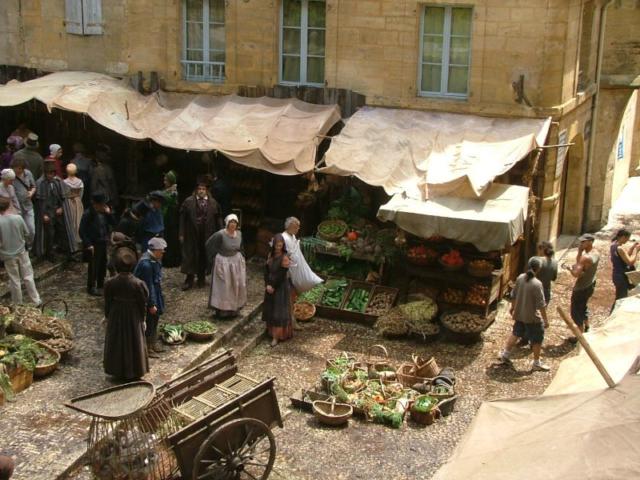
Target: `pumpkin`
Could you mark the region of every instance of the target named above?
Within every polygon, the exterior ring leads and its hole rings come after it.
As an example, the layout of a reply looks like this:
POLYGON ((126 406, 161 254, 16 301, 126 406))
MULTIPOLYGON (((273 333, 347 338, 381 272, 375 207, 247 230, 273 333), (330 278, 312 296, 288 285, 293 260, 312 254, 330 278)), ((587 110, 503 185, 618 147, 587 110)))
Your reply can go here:
POLYGON ((350 241, 355 241, 358 239, 358 235, 356 231, 349 231, 347 235, 347 239, 350 241))

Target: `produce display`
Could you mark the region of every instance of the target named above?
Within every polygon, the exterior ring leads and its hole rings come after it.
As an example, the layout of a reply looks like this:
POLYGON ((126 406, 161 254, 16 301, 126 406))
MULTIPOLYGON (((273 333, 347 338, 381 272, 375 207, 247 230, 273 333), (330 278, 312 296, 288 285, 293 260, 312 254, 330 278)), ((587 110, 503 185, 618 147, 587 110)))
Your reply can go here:
POLYGON ((45 344, 51 348, 55 350, 62 355, 70 351, 73 347, 73 343, 70 339, 64 338, 49 338, 51 339, 42 340, 41 343, 45 344))
POLYGON ((468 265, 470 269, 481 270, 488 270, 492 271, 494 268, 494 263, 486 260, 478 259, 476 260, 471 260, 468 265))
POLYGON ((348 281, 343 279, 332 279, 327 281, 325 285, 325 291, 322 300, 321 305, 334 308, 339 308, 342 302, 346 289, 348 285, 348 281))
POLYGON ((340 220, 328 220, 319 224, 317 228, 318 235, 322 238, 329 240, 334 239, 338 239, 343 236, 347 232, 348 226, 346 223, 340 220))
POLYGON ((420 335, 424 338, 428 336, 433 336, 439 334, 440 328, 436 322, 437 318, 437 305, 431 298, 426 300, 409 303, 399 306, 404 315, 404 319, 409 333, 420 335))
POLYGON ((212 323, 208 321, 204 320, 194 321, 186 323, 183 327, 187 332, 199 334, 212 334, 217 331, 217 327, 212 323))
POLYGON ((467 304, 479 306, 486 306, 488 297, 490 291, 488 286, 479 284, 473 284, 470 288, 466 296, 465 301, 467 304))
POLYGON ((0 340, 0 363, 7 368, 16 367, 20 366, 32 372, 38 363, 42 363, 51 354, 37 345, 37 343, 32 339, 23 335, 10 335, 0 340))
POLYGON ((387 312, 390 308, 394 300, 395 296, 394 292, 388 292, 380 291, 375 293, 366 309, 365 313, 370 315, 379 316, 387 312))
POLYGON ((486 319, 484 316, 466 311, 444 313, 440 319, 443 325, 448 329, 454 332, 463 333, 479 333, 485 330, 492 321, 493 319, 493 315, 486 319))
POLYGON ((358 280, 364 280, 367 276, 371 268, 367 262, 354 259, 347 261, 341 257, 325 256, 314 256, 313 260, 309 262, 312 269, 319 275, 332 276, 342 276, 358 280))
POLYGON ((320 284, 309 290, 299 295, 297 298, 296 302, 307 302, 316 305, 320 304, 325 291, 325 284, 320 284))
POLYGON ((441 264, 446 268, 454 269, 461 268, 464 264, 464 260, 459 250, 453 249, 448 253, 446 253, 441 256, 440 259, 441 264))
POLYGON ((436 261, 439 255, 437 251, 433 249, 427 247, 423 245, 420 245, 409 248, 407 252, 407 257, 411 262, 422 265, 427 265, 432 263, 436 261))
POLYGON ((160 326, 159 331, 163 341, 169 344, 178 344, 183 342, 186 338, 186 332, 181 324, 164 324, 160 326))
POLYGON ((51 352, 43 348, 39 348, 39 353, 38 351, 36 362, 36 366, 41 366, 50 365, 58 360, 51 352))
POLYGON ((395 307, 390 310, 379 317, 375 325, 376 334, 389 337, 403 336, 409 334, 409 329, 402 311, 399 307, 395 307))
POLYGON ((456 304, 461 304, 465 302, 466 295, 464 291, 462 290, 451 288, 446 288, 442 293, 442 300, 447 303, 456 304))
POLYGON ((369 289, 361 288, 354 288, 350 293, 349 297, 346 304, 344 308, 345 310, 354 311, 362 313, 364 312, 368 302, 370 293, 369 289))
POLYGON ((9 328, 16 332, 21 333, 26 330, 31 332, 41 338, 73 338, 73 333, 71 325, 68 321, 57 317, 44 314, 37 308, 23 305, 12 305, 10 306, 2 306, 3 317, 5 322, 9 324, 9 328), (8 309, 10 313, 6 313, 8 309))
POLYGON ((315 314, 316 310, 313 304, 307 302, 303 302, 297 301, 293 308, 294 317, 299 320, 308 320, 312 318, 315 314))

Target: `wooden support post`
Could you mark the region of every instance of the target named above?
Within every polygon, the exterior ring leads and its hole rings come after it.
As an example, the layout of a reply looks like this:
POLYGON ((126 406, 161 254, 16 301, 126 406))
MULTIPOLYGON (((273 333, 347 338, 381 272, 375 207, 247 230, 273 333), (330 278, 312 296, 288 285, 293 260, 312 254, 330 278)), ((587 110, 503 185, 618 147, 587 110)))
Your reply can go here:
POLYGON ((615 383, 600 360, 587 341, 580 330, 577 326, 561 307, 557 307, 557 311, 578 340, 610 388, 615 387, 615 383))

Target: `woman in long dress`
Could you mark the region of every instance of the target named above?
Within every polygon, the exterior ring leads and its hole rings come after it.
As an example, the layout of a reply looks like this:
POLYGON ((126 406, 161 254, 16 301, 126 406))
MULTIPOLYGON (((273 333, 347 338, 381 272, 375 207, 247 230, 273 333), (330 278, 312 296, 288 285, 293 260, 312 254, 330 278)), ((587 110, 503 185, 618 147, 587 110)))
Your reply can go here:
POLYGON ((118 274, 107 280, 104 286, 105 314, 107 321, 105 338, 103 363, 105 373, 119 379, 130 380, 141 378, 149 371, 149 367, 146 343, 145 339, 144 324, 147 308, 148 290, 144 282, 133 276, 132 272, 136 264, 136 255, 128 249, 123 248, 118 251, 114 262, 118 274))
POLYGON ((284 238, 280 233, 273 238, 271 251, 266 263, 264 276, 265 282, 265 291, 262 318, 266 323, 267 332, 272 339, 271 346, 276 346, 279 341, 288 339, 293 336, 293 330, 291 310, 291 289, 289 275, 290 260, 287 254, 284 238))
POLYGON ((234 214, 230 214, 225 219, 225 228, 214 233, 207 241, 205 245, 208 260, 212 265, 211 285, 209 307, 214 309, 219 317, 229 318, 237 315, 238 311, 245 305, 247 300, 246 279, 246 266, 244 256, 242 252, 242 235, 238 227, 238 217, 234 214))
POLYGON ((77 172, 77 168, 75 164, 69 163, 66 168, 67 176, 63 181, 65 189, 64 196, 64 205, 66 228, 69 233, 69 238, 70 254, 81 250, 82 241, 79 235, 79 228, 84 209, 82 201, 84 188, 83 181, 76 176, 77 172))

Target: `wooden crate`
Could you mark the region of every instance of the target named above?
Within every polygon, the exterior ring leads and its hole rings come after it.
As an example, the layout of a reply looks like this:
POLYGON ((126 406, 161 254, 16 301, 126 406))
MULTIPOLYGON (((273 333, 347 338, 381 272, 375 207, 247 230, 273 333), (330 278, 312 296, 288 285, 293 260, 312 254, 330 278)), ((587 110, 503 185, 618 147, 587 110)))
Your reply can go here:
MULTIPOLYGON (((397 299, 398 291, 396 288, 382 286, 366 282, 350 281, 340 306, 339 308, 335 308, 317 305, 317 315, 323 316, 329 318, 341 320, 352 321, 373 325, 377 320, 378 316, 354 311, 346 310, 345 307, 353 290, 357 288, 366 288, 370 291, 369 302, 377 292, 386 291, 393 293, 392 306, 397 299)), ((365 311, 368 306, 368 302, 365 307, 365 311)))

